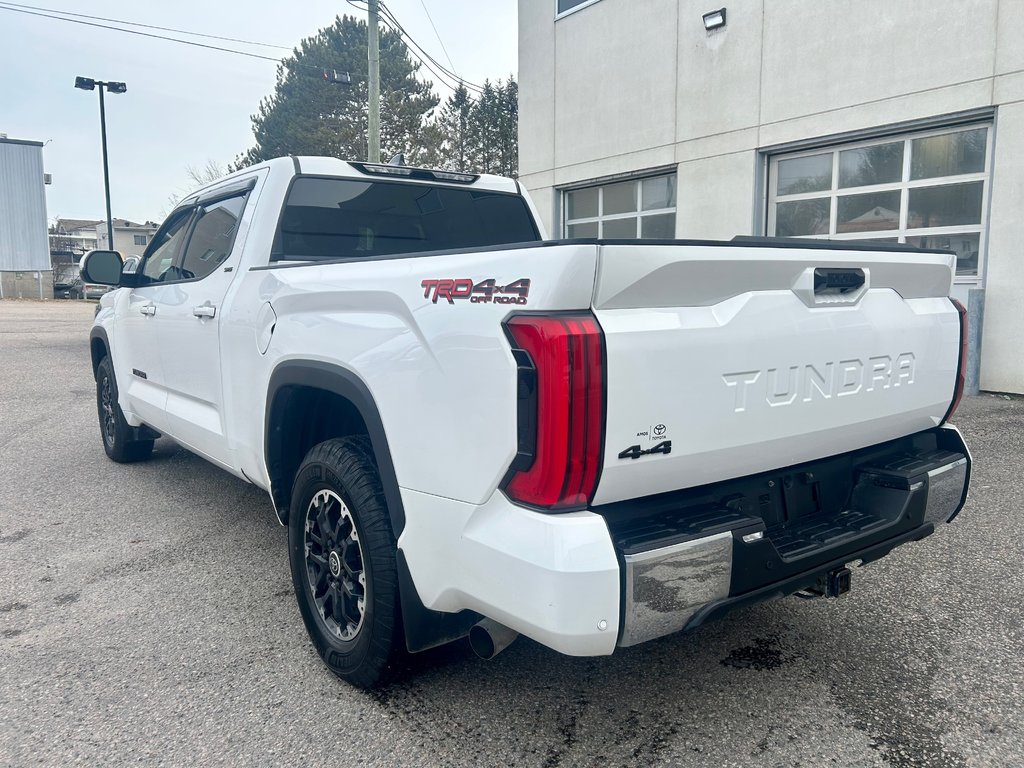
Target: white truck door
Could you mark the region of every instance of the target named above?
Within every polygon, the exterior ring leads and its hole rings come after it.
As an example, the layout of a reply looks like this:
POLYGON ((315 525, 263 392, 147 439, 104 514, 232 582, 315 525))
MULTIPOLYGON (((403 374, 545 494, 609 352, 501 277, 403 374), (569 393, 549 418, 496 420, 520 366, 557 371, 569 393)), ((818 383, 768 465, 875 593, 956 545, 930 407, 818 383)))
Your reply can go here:
POLYGON ((158 301, 160 351, 167 392, 165 408, 169 434, 190 448, 221 464, 229 464, 229 451, 224 431, 220 336, 223 301, 238 268, 240 245, 236 247, 238 228, 249 190, 249 185, 199 202, 190 230, 178 261, 179 280, 165 287, 158 301))
POLYGON ((192 207, 174 211, 156 233, 139 267, 138 286, 131 289, 126 297, 118 301, 112 349, 122 408, 143 422, 162 432, 166 427, 166 380, 162 366, 158 328, 163 319, 157 307, 165 290, 164 279, 173 276, 172 267, 180 252, 193 211, 192 207))

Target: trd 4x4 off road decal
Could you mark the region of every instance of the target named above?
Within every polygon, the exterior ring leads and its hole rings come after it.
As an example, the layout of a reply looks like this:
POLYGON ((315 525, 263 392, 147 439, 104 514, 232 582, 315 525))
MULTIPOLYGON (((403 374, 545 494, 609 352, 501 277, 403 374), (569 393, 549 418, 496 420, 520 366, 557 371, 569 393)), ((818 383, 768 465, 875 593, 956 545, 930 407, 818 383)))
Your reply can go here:
POLYGON ((530 279, 522 278, 505 285, 498 285, 495 279, 488 279, 475 283, 471 278, 460 279, 427 279, 422 281, 421 285, 424 289, 424 298, 429 298, 435 304, 441 299, 445 299, 450 304, 454 304, 456 300, 468 300, 472 303, 487 303, 517 305, 527 305, 531 283, 530 279))

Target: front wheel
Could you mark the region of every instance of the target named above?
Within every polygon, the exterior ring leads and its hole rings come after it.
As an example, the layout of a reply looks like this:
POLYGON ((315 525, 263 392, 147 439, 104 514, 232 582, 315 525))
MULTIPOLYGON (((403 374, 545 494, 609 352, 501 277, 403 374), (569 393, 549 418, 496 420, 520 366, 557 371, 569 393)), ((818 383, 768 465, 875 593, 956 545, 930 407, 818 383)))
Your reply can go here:
POLYGON ((128 424, 118 403, 118 392, 113 367, 109 356, 105 356, 98 365, 96 377, 98 414, 104 449, 109 458, 120 463, 141 461, 149 457, 153 450, 154 440, 150 439, 141 440, 133 438, 136 431, 128 424))
POLYGON ((311 449, 300 466, 294 482, 289 519, 289 547, 292 578, 302 618, 313 643, 324 662, 338 676, 355 685, 369 689, 385 681, 402 652, 403 636, 399 614, 396 557, 396 545, 379 477, 368 440, 360 437, 327 440, 311 449))

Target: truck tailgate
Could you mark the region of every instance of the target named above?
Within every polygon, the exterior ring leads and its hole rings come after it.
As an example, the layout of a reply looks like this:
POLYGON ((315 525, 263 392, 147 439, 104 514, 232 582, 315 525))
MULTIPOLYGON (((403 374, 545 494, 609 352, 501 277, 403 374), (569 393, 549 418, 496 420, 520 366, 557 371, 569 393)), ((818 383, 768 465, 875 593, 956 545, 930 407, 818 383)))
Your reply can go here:
POLYGON ((835 242, 816 247, 773 247, 738 244, 601 244, 593 308, 604 332, 607 354, 607 414, 604 463, 594 503, 601 504, 715 482, 850 451, 937 426, 944 417, 953 396, 960 352, 959 313, 948 298, 953 276, 953 254, 902 250, 844 250, 835 242))

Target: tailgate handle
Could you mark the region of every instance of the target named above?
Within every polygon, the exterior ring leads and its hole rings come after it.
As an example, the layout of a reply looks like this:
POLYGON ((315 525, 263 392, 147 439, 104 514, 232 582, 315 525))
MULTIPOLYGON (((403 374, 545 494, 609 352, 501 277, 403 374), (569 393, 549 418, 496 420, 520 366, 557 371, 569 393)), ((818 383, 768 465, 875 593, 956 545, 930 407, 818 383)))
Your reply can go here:
POLYGON ((815 296, 826 295, 841 295, 855 291, 863 286, 865 282, 865 274, 863 269, 857 268, 815 268, 814 273, 814 292, 815 296))

